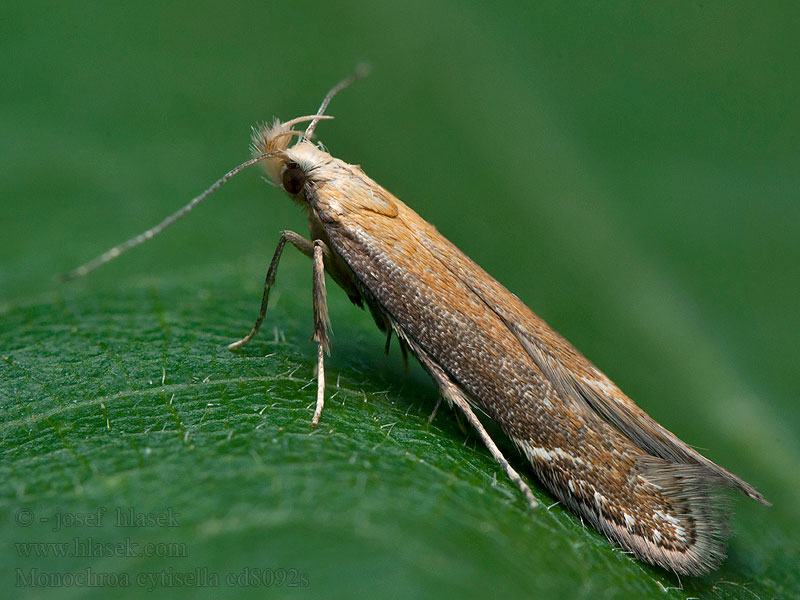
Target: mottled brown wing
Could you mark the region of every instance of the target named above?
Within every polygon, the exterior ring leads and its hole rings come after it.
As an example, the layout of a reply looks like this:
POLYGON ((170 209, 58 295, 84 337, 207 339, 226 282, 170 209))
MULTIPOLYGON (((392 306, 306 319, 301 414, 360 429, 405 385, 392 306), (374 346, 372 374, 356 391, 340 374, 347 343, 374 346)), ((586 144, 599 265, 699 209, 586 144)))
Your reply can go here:
POLYGON ((764 504, 768 504, 761 494, 750 484, 706 458, 658 423, 640 408, 591 362, 512 294, 440 234, 424 232, 417 239, 435 256, 449 255, 453 258, 441 264, 453 273, 497 314, 518 339, 525 350, 548 380, 557 390, 560 396, 576 407, 589 407, 648 453, 674 463, 703 465, 720 484, 734 488, 764 504))
MULTIPOLYGON (((541 480, 556 497, 589 520, 596 527, 644 559, 683 573, 702 573, 716 566, 724 556, 725 528, 712 494, 707 460, 678 464, 672 455, 662 456, 652 450, 671 443, 683 451, 684 444, 665 430, 657 430, 665 440, 647 444, 647 431, 616 417, 615 409, 599 410, 605 398, 587 398, 571 381, 587 375, 616 390, 589 362, 510 293, 421 218, 358 170, 359 177, 330 177, 330 183, 321 180, 310 203, 324 227, 333 249, 350 266, 367 301, 377 306, 424 364, 432 364, 472 401, 493 418, 530 461, 541 480), (398 210, 365 210, 363 199, 380 189, 381 207, 387 202, 398 210), (552 348, 557 358, 566 362, 557 369, 537 355, 539 347, 552 348), (358 210, 349 210, 350 198, 359 198, 358 210)), ((613 406, 637 407, 620 392, 613 406)))

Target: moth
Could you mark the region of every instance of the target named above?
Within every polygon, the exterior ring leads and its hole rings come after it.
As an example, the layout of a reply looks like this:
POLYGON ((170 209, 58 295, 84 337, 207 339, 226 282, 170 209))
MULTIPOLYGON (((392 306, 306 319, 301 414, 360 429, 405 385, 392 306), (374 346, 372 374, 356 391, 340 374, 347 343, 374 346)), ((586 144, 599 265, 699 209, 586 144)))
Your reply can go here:
POLYGON ((325 272, 342 288, 354 304, 368 309, 389 345, 392 335, 419 360, 449 404, 463 414, 491 453, 534 509, 538 504, 531 490, 491 438, 476 413, 481 411, 496 422, 529 463, 541 483, 558 499, 609 538, 644 561, 681 574, 701 575, 717 567, 725 557, 727 515, 721 508, 718 487, 732 488, 768 506, 768 502, 753 486, 700 454, 650 417, 573 346, 414 211, 371 178, 360 167, 335 158, 311 138, 333 95, 359 77, 358 73, 332 88, 316 114, 254 128, 252 139, 253 158, 235 168, 167 220, 68 274, 66 278, 79 277, 161 232, 242 169, 260 163, 271 180, 307 213, 309 237, 283 230, 269 266, 259 315, 249 334, 229 347, 236 350, 254 337, 264 319, 282 253, 287 242, 311 259, 313 276, 314 339, 317 343, 317 401, 311 425, 318 424, 324 403, 324 354, 330 351, 325 272), (310 122, 304 133, 294 128, 297 124, 310 122))

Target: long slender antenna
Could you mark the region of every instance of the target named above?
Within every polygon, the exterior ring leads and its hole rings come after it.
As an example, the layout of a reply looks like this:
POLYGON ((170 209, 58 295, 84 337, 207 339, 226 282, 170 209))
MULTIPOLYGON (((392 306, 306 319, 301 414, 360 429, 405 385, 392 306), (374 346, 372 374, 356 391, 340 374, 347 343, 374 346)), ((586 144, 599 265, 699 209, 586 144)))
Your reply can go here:
POLYGON ((309 124, 303 137, 310 141, 317 123, 323 115, 333 97, 340 91, 355 82, 369 75, 371 68, 369 64, 361 63, 356 68, 354 73, 334 86, 325 97, 317 112, 316 118, 309 124))
POLYGON ((126 251, 151 239, 185 215, 199 204, 207 197, 238 173, 264 159, 277 154, 277 152, 269 152, 257 156, 233 168, 202 193, 193 199, 187 204, 155 226, 140 234, 108 250, 99 256, 67 273, 57 276, 57 280, 66 281, 85 276, 92 271, 116 258, 126 251))

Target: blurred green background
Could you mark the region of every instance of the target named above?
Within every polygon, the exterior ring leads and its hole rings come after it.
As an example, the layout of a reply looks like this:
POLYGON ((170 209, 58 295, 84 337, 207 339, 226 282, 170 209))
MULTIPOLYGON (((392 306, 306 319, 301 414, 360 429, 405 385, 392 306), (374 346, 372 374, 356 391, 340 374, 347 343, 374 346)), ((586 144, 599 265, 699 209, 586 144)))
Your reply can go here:
POLYGON ((150 588, 163 597, 443 597, 796 597, 800 594, 798 352, 800 272, 800 65, 797 3, 555 3, 412 2, 404 3, 344 2, 296 5, 285 3, 69 3, 5 2, 0 14, 0 381, 1 581, 14 598, 140 596, 150 588), (312 113, 328 88, 365 59, 373 75, 337 96, 317 133, 334 155, 356 164, 426 218, 577 346, 662 424, 759 488, 775 505, 768 509, 737 496, 728 561, 713 575, 682 581, 625 555, 560 507, 532 512, 480 445, 445 410, 428 426, 437 391, 415 364, 405 372, 395 346, 387 360, 372 321, 330 285, 333 355, 328 362, 329 400, 318 432, 309 427, 314 396, 310 264, 287 250, 263 333, 238 355, 224 347, 248 331, 258 310, 264 271, 282 228, 305 233, 304 215, 252 170, 241 175, 163 236, 81 281, 57 286, 51 278, 155 223, 248 156, 249 128, 257 122, 312 113), (116 510, 175 517, 172 524, 117 528, 116 510))

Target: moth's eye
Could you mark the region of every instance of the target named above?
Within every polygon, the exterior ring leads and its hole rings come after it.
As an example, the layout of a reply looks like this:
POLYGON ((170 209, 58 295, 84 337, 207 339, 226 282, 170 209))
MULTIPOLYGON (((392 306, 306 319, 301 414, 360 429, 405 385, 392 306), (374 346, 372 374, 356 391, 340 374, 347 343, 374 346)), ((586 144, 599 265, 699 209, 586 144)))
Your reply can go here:
POLYGON ((295 163, 288 163, 283 171, 282 178, 282 186, 286 192, 292 195, 298 194, 302 189, 307 178, 304 170, 295 163))

